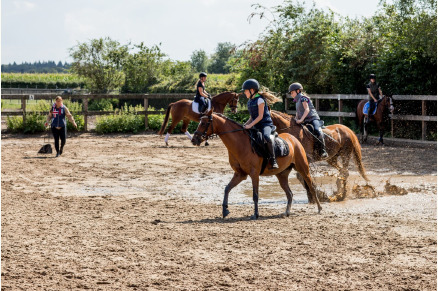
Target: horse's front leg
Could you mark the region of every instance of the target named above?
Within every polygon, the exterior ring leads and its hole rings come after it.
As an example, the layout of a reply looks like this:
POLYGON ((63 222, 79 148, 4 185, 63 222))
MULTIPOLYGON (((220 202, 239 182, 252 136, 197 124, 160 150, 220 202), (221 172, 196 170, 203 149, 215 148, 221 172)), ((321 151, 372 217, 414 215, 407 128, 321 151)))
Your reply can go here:
POLYGON ((260 176, 252 174, 251 176, 253 188, 253 195, 254 209, 254 213, 251 217, 251 220, 255 220, 259 218, 258 206, 259 192, 258 194, 259 186, 259 177, 260 176))
POLYGON ((223 218, 225 218, 230 212, 228 209, 228 200, 229 192, 242 181, 245 180, 247 176, 239 173, 235 172, 233 177, 225 189, 224 198, 222 206, 223 208, 223 218))
POLYGON ((380 136, 378 142, 378 144, 382 144, 382 145, 384 144, 383 139, 384 130, 384 126, 380 125, 379 126, 379 132, 380 136))

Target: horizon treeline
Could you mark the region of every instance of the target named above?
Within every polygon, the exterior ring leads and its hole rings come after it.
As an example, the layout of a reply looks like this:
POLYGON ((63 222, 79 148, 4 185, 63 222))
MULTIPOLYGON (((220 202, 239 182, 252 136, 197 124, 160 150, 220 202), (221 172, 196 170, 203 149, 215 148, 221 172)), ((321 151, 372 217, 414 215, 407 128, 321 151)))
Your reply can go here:
POLYGON ((66 62, 62 63, 61 61, 56 62, 51 60, 45 61, 41 62, 41 61, 30 63, 32 62, 22 62, 20 65, 15 62, 1 65, 1 71, 4 73, 69 73, 70 66, 72 65, 66 62))

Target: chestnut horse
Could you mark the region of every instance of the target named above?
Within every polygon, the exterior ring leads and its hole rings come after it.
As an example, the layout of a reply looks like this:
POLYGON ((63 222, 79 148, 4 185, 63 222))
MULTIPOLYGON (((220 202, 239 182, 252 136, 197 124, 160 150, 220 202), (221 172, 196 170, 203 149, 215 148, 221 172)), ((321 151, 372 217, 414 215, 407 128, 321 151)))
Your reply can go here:
POLYGON ((293 194, 288 184, 288 176, 293 168, 301 174, 306 184, 305 185, 306 190, 310 192, 317 204, 318 214, 322 209, 313 187, 306 155, 302 146, 296 138, 289 134, 285 133, 278 135, 287 142, 289 149, 289 155, 277 158, 279 169, 271 169, 265 168, 261 174, 263 158, 257 155, 252 149, 248 131, 240 124, 232 120, 221 114, 213 113, 211 109, 206 115, 202 117, 196 131, 193 136, 192 143, 199 146, 204 139, 213 134, 217 134, 221 139, 228 150, 230 165, 234 171, 234 175, 229 183, 226 187, 222 206, 223 215, 224 219, 229 213, 228 206, 228 198, 229 192, 249 175, 252 181, 253 189, 254 213, 250 219, 257 219, 259 216, 258 206, 259 188, 259 176, 269 176, 276 175, 281 187, 285 191, 287 198, 287 205, 286 212, 282 215, 289 216, 291 207, 293 194))
MULTIPOLYGON (((190 133, 187 132, 188 125, 190 121, 194 121, 198 122, 202 114, 195 113, 192 109, 192 101, 187 99, 183 99, 176 102, 169 104, 166 113, 162 126, 158 134, 162 135, 165 131, 169 118, 170 113, 172 117, 172 122, 170 126, 167 131, 167 134, 165 140, 166 145, 168 145, 168 139, 173 130, 182 119, 183 123, 181 130, 184 133, 191 139, 190 133)), ((237 106, 239 98, 239 94, 232 92, 224 92, 211 98, 211 108, 214 108, 215 112, 223 113, 225 108, 228 103, 233 113, 237 113, 237 106)))
MULTIPOLYGON (((361 147, 357 137, 354 132, 344 125, 338 124, 330 125, 323 129, 327 154, 329 156, 325 159, 327 163, 338 170, 339 174, 336 182, 338 190, 336 195, 332 197, 327 197, 331 202, 343 200, 346 195, 346 185, 349 174, 348 169, 350 159, 353 154, 353 156, 360 174, 366 181, 369 181, 366 175, 362 162, 361 147), (338 164, 338 158, 341 158, 341 165, 338 164)), ((271 111, 271 117, 278 133, 289 133, 297 138, 303 146, 311 163, 323 160, 314 149, 315 143, 319 142, 307 128, 301 124, 297 124, 293 116, 277 111, 271 111)), ((299 177, 297 178, 303 183, 302 179, 299 177)), ((308 192, 309 202, 311 197, 308 192)))
POLYGON ((383 144, 383 136, 385 128, 385 122, 389 117, 389 113, 393 114, 394 108, 393 103, 392 96, 385 96, 378 101, 376 112, 374 115, 369 116, 369 122, 365 124, 364 120, 365 116, 363 112, 363 108, 368 101, 364 100, 360 101, 357 107, 356 115, 358 119, 360 131, 360 142, 363 143, 367 141, 369 125, 371 121, 375 121, 379 130, 380 138, 379 136, 378 144, 383 144))

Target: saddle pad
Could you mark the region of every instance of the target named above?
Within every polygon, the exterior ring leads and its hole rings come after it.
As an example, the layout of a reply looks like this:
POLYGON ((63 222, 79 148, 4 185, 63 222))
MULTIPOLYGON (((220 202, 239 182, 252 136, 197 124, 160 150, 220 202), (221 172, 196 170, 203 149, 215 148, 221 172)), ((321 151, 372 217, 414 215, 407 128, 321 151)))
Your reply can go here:
MULTIPOLYGON (((194 101, 192 103, 192 110, 196 113, 201 114, 198 109, 199 107, 199 103, 194 101)), ((208 102, 208 106, 207 110, 208 112, 211 108, 211 101, 208 99, 207 98, 208 102)))
MULTIPOLYGON (((265 144, 263 136, 261 132, 255 129, 250 129, 249 131, 250 133, 251 145, 255 153, 261 157, 265 158, 269 158, 269 155, 266 144, 265 144)), ((281 138, 277 136, 275 136, 274 148, 274 152, 276 157, 281 157, 289 155, 289 148, 287 142, 281 138)))
MULTIPOLYGON (((363 110, 363 114, 368 114, 368 110, 370 105, 369 102, 369 101, 364 105, 363 110)), ((372 114, 373 115, 376 113, 377 107, 376 105, 372 114)))
POLYGON ((279 137, 276 137, 275 140, 274 150, 276 158, 277 157, 281 157, 289 155, 289 148, 287 142, 283 139, 279 137))

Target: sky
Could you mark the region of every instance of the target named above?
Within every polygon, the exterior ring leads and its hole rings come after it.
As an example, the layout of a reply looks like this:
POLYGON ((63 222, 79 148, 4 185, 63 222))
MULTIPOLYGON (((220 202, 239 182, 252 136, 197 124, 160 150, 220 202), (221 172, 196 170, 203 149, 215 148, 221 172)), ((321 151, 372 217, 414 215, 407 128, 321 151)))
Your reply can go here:
MULTIPOLYGON (((73 0, 1 0, 1 64, 43 61, 70 62, 69 49, 80 43, 103 37, 109 37, 123 44, 138 44, 142 42, 147 46, 159 45, 163 53, 173 60, 188 61, 194 51, 203 50, 210 55, 214 53, 218 43, 227 42, 238 45, 248 41, 255 41, 268 25, 268 20, 255 18, 249 22, 248 17, 256 9, 251 5, 258 3, 268 8, 282 4, 284 0, 73 0)), ((369 17, 375 13, 380 0, 314 0, 316 6, 323 9, 329 9, 343 16, 348 16, 352 18, 369 17)), ((314 1, 304 1, 310 7, 314 1)))

